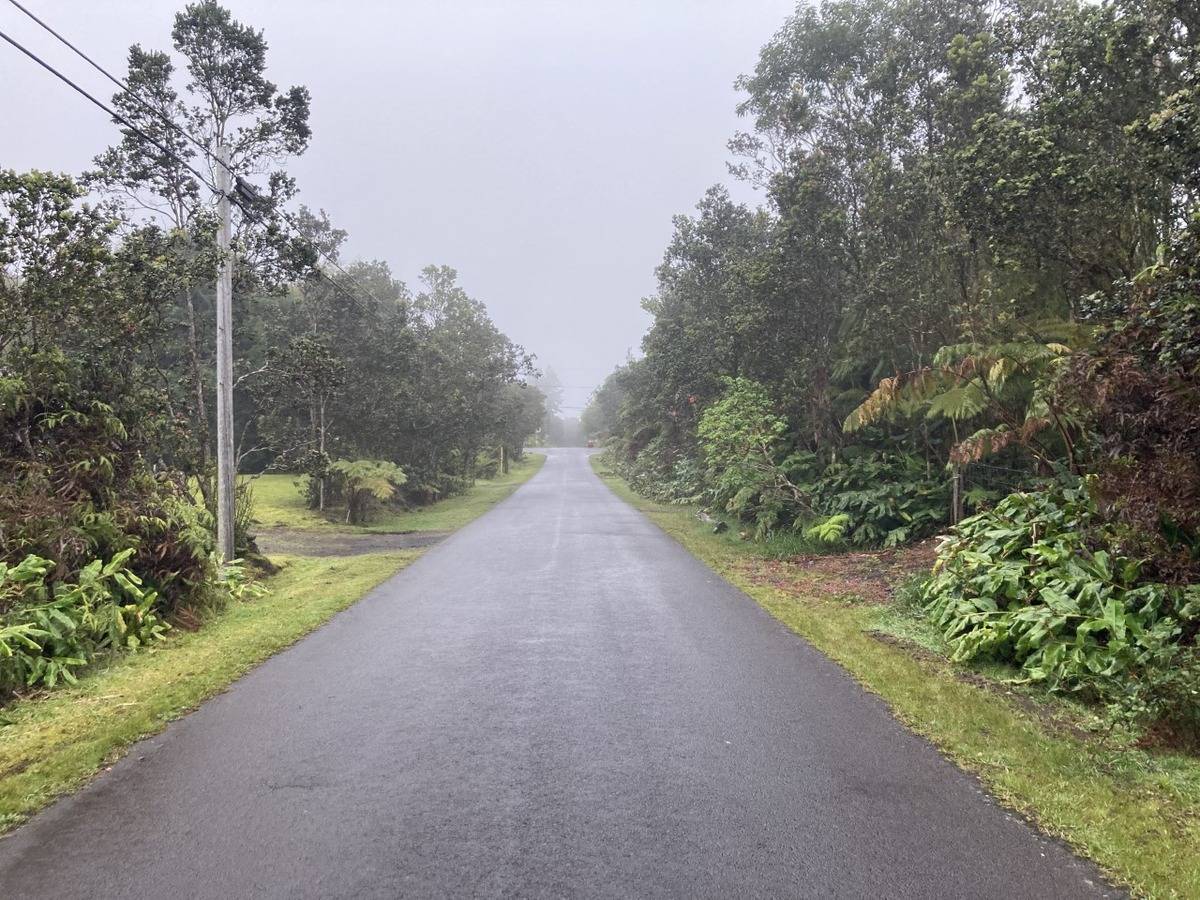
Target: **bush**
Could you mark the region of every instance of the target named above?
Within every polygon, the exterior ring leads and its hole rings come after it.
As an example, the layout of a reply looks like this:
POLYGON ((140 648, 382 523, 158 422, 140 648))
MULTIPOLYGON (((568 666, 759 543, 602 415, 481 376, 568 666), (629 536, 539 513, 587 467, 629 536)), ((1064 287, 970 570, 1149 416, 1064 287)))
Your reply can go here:
POLYGON ((95 559, 82 568, 74 581, 52 583, 48 580, 55 563, 32 554, 11 568, 0 562, 0 697, 10 695, 16 688, 36 686, 54 687, 59 680, 75 683, 74 670, 87 664, 104 651, 132 651, 149 642, 160 640, 168 626, 154 610, 158 593, 144 587, 140 578, 126 565, 134 551, 127 550, 114 556, 107 564, 95 559))
POLYGON ((1160 261, 1132 279, 1118 283, 1110 295, 1094 295, 1084 309, 1098 322, 1096 347, 1079 355, 1059 387, 1074 400, 1090 432, 1084 445, 1097 478, 1096 494, 1108 518, 1124 524, 1123 549, 1131 555, 1149 558, 1163 580, 1184 582, 1200 580, 1200 218, 1161 251, 1160 261))
POLYGON ((788 503, 787 482, 777 462, 783 447, 783 438, 787 431, 787 421, 775 412, 773 403, 765 387, 747 378, 725 378, 723 395, 705 409, 699 420, 697 436, 706 466, 706 476, 714 502, 725 510, 745 519, 756 521, 760 537, 770 532, 785 516, 788 503))
POLYGON ((678 452, 661 436, 650 440, 632 459, 622 460, 610 451, 616 469, 639 494, 660 502, 681 503, 703 502, 755 525, 755 537, 761 540, 790 526, 818 545, 895 546, 932 535, 948 521, 951 483, 939 465, 932 470, 916 455, 847 448, 842 459, 825 465, 812 452, 798 451, 777 462, 783 451, 778 437, 784 421, 770 413, 766 395, 750 381, 732 380, 727 396, 707 409, 701 419, 701 448, 706 464, 678 452))
POLYGON ((1195 647, 1180 648, 1160 665, 1146 670, 1141 676, 1113 686, 1113 718, 1150 729, 1155 737, 1169 743, 1200 750, 1200 651, 1195 647))
POLYGON ((347 508, 346 523, 359 524, 365 522, 369 514, 372 501, 388 501, 395 496, 398 488, 407 481, 405 474, 396 464, 382 460, 363 459, 359 460, 335 460, 329 468, 336 492, 345 498, 347 508))
POLYGON ((501 461, 499 452, 494 449, 490 449, 476 454, 474 466, 474 475, 479 478, 487 480, 496 478, 501 472, 501 461))
POLYGON ((934 573, 923 594, 926 607, 943 631, 957 661, 991 658, 1020 666, 1026 680, 1046 683, 1050 688, 1077 691, 1095 698, 1118 703, 1123 686, 1133 680, 1154 680, 1172 664, 1183 641, 1191 641, 1200 615, 1200 585, 1174 586, 1143 579, 1143 562, 1111 552, 1119 536, 1101 520, 1086 481, 1053 486, 1041 492, 1012 494, 990 510, 965 519, 941 544, 934 573))
POLYGON ((24 356, 20 364, 21 376, 0 377, 0 561, 14 566, 30 555, 52 561, 51 581, 70 581, 96 558, 112 558, 126 551, 137 551, 130 564, 145 583, 159 593, 159 604, 168 608, 189 602, 212 582, 213 571, 210 557, 213 548, 211 518, 194 500, 180 474, 147 463, 141 447, 109 405, 93 398, 81 386, 79 364, 54 351, 24 356))
POLYGON ((854 545, 891 547, 934 534, 947 521, 950 501, 948 480, 939 467, 931 473, 920 457, 901 453, 865 453, 854 455, 848 453, 845 460, 832 463, 810 481, 797 485, 810 498, 813 511, 826 517, 846 516, 842 529, 846 541, 854 545))
POLYGON ((700 502, 706 497, 700 463, 694 458, 669 449, 668 443, 660 438, 655 438, 647 443, 632 459, 622 460, 616 453, 608 452, 614 468, 638 493, 658 502, 681 504, 700 502))

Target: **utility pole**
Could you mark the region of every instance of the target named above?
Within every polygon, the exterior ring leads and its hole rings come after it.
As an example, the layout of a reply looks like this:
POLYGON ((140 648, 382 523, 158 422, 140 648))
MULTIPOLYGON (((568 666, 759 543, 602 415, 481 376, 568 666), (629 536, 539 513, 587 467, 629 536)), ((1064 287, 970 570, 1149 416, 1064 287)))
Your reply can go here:
POLYGON ((223 143, 216 148, 216 184, 218 189, 217 206, 219 221, 216 242, 221 253, 216 289, 217 496, 217 527, 218 549, 221 561, 228 562, 234 559, 235 551, 234 532, 235 482, 233 434, 232 309, 232 283, 233 263, 231 249, 231 217, 230 194, 232 187, 228 147, 223 143))

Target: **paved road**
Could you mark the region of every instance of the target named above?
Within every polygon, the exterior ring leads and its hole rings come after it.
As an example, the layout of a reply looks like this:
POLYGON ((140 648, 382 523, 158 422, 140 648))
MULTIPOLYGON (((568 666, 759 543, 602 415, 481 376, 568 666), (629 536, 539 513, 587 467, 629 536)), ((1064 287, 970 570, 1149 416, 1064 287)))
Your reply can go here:
POLYGON ((6 898, 381 897, 1087 897, 1103 895, 1097 872, 989 802, 974 782, 897 724, 879 702, 615 497, 589 472, 584 451, 552 451, 546 466, 524 488, 306 640, 260 667, 226 693, 145 743, 88 788, 51 808, 0 844, 0 895, 6 898))

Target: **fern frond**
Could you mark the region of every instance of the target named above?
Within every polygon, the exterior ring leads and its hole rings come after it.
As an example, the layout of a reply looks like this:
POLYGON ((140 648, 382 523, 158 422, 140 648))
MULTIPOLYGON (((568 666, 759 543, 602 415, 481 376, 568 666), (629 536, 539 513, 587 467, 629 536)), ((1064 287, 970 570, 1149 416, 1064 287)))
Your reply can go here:
POLYGON ((939 416, 957 421, 973 417, 983 411, 988 406, 988 399, 979 385, 973 382, 968 382, 951 388, 935 396, 930 402, 927 417, 934 418, 939 416))
POLYGON ((927 368, 882 379, 864 401, 849 414, 843 424, 843 431, 854 432, 901 411, 912 411, 908 407, 913 407, 929 399, 944 383, 944 378, 932 369, 927 368))
POLYGON ((850 523, 850 515, 843 513, 839 513, 817 523, 805 531, 805 535, 810 538, 828 544, 836 543, 844 537, 850 523))
POLYGON ((1001 450, 1019 440, 1021 435, 1004 425, 1000 425, 993 428, 982 428, 960 442, 952 448, 949 455, 952 463, 963 464, 977 462, 988 456, 1001 450))

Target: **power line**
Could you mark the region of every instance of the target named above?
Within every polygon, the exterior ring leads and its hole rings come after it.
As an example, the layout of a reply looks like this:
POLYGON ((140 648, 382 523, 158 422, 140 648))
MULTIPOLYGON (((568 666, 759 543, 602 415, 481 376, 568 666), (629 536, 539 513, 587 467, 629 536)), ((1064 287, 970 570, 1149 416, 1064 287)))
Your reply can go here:
POLYGON ((73 43, 17 0, 9 0, 10 3, 86 62, 145 109, 162 119, 166 124, 199 149, 213 162, 220 164, 236 178, 236 173, 231 166, 211 155, 207 146, 198 140, 162 111, 146 101, 132 89, 126 81, 113 75, 73 43))
POLYGON ((0 37, 39 65, 62 81, 142 139, 153 145, 189 171, 202 183, 216 193, 217 188, 187 162, 158 141, 134 125, 126 118, 94 96, 75 82, 4 32, 0 29, 0 37))
MULTIPOLYGON (((124 81, 113 75, 51 26, 16 0, 9 0, 10 3, 76 54, 144 108, 155 115, 202 152, 209 161, 220 165, 228 171, 239 188, 246 190, 248 185, 229 163, 215 158, 208 147, 163 112, 147 102, 124 81)), ((60 79, 138 136, 150 143, 184 167, 215 194, 221 191, 181 157, 145 132, 5 33, 0 30, 0 37, 60 79)), ((354 281, 352 277, 339 263, 304 236, 292 217, 283 209, 275 207, 274 212, 287 223, 300 239, 308 243, 318 257, 322 258, 348 280, 354 281)), ((254 222, 265 227, 269 227, 263 219, 245 206, 236 196, 230 195, 229 200, 254 222)), ((358 303, 360 298, 353 296, 341 285, 318 267, 316 271, 349 299, 358 303)), ((356 284, 379 305, 383 302, 368 288, 356 284)))

